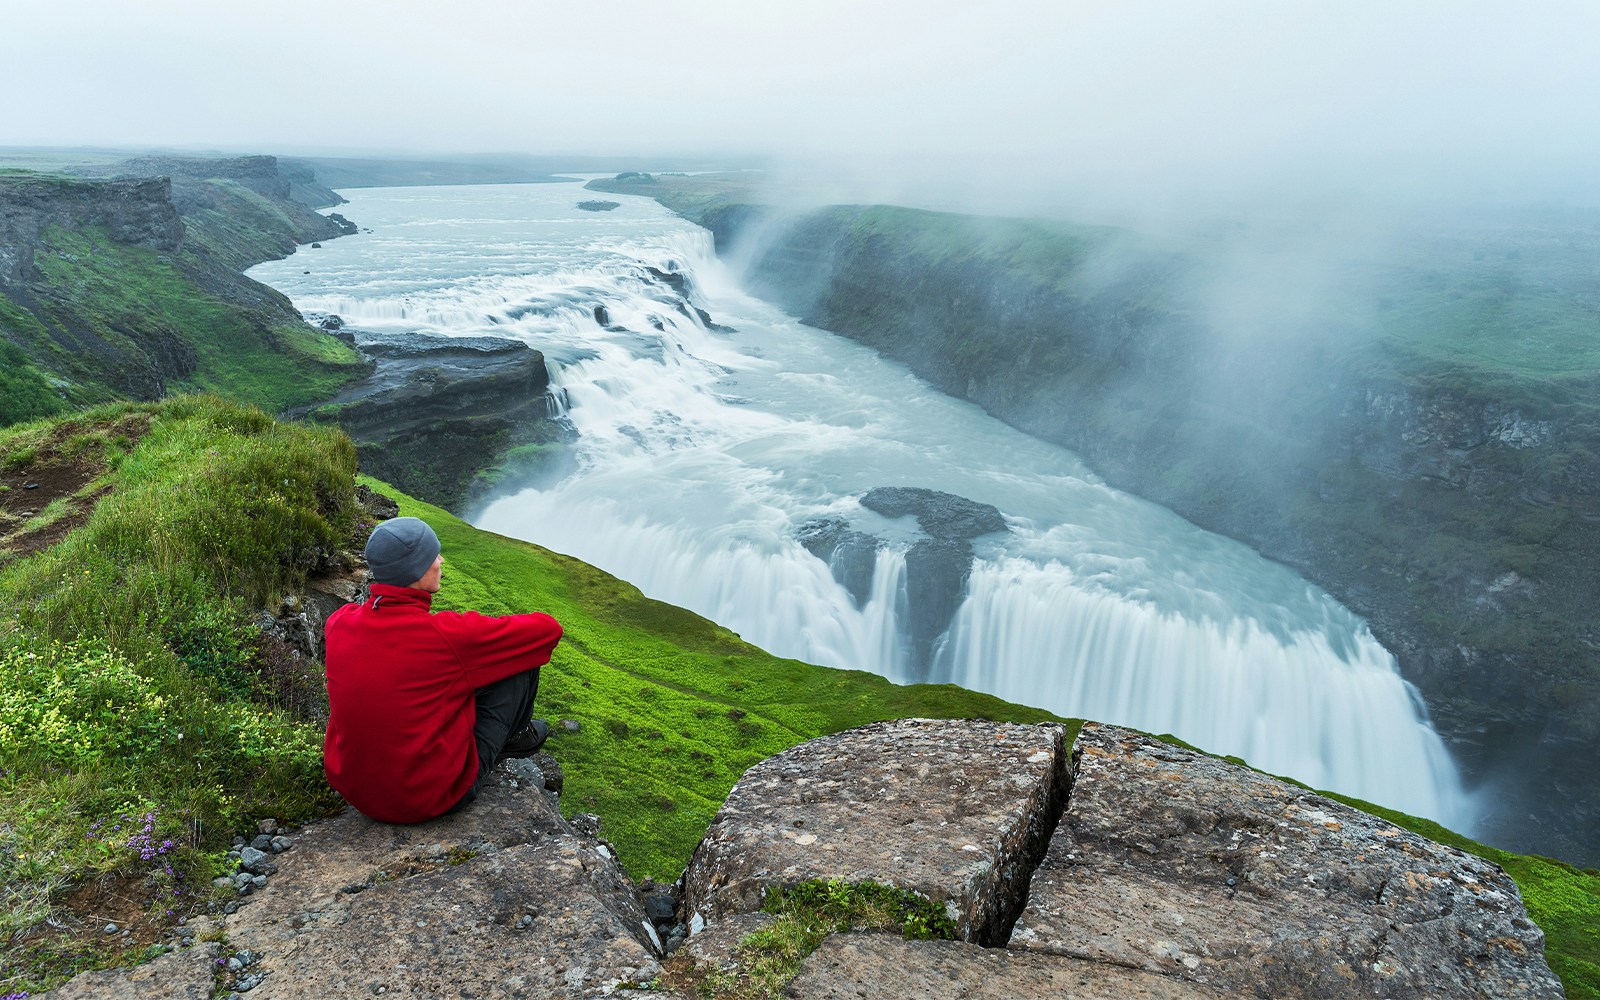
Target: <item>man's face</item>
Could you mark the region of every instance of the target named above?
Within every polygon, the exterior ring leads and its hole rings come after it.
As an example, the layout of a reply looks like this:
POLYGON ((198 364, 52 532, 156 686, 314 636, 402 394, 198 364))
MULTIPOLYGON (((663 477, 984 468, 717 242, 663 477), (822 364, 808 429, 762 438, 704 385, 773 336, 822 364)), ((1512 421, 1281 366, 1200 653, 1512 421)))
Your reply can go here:
POLYGON ((414 589, 422 590, 431 593, 437 593, 440 589, 442 569, 442 554, 437 556, 429 569, 418 582, 414 585, 414 589))

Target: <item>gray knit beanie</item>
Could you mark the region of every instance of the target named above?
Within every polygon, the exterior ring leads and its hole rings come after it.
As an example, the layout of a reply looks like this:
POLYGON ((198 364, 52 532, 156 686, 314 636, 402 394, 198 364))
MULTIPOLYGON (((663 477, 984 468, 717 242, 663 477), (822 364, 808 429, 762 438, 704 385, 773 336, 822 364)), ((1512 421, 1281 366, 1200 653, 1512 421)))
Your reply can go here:
POLYGON ((388 585, 407 586, 421 579, 430 568, 440 552, 440 543, 433 529, 425 522, 415 517, 399 517, 379 523, 365 546, 365 554, 374 582, 388 585))

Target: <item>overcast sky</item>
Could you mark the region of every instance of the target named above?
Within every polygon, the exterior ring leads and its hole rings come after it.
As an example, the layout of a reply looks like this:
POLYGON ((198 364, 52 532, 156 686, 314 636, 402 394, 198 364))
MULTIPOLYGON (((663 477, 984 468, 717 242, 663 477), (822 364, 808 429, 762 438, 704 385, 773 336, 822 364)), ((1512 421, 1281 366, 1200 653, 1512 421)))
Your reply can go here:
POLYGON ((12 5, 0 35, 0 145, 175 145, 272 152, 372 150, 758 154, 956 175, 1023 165, 1037 175, 1168 189, 1208 178, 1272 177, 1300 172, 1524 192, 1593 192, 1600 170, 1600 2, 1485 3, 1474 0, 1031 0, 871 2, 860 0, 591 0, 285 1, 244 4, 213 0, 60 0, 12 5))

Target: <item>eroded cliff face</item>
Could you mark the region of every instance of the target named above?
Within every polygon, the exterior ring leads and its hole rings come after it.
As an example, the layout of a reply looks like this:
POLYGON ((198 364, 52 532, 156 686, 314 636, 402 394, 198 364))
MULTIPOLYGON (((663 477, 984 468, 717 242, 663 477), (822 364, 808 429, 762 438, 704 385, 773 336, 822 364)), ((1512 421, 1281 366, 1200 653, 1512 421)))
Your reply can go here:
MULTIPOLYGON (((1600 774, 1587 766, 1600 747, 1600 426, 1592 406, 1600 387, 1593 375, 1548 380, 1495 379, 1464 364, 1400 367, 1372 340, 1220 337, 1173 292, 1196 262, 1131 244, 1126 235, 1082 227, 1023 233, 1049 242, 1050 261, 1020 242, 998 241, 989 221, 878 207, 834 207, 787 220, 759 207, 735 204, 687 212, 713 230, 720 250, 749 263, 749 284, 807 321, 877 348, 950 394, 973 401, 1018 428, 1076 451, 1110 481, 1291 565, 1364 617, 1423 694, 1436 724, 1492 807, 1479 833, 1498 843, 1591 864, 1599 862, 1600 774)), ((648 192, 673 207, 671 192, 648 192)))
POLYGON ((271 156, 225 160, 150 158, 96 169, 104 178, 21 172, 0 174, 0 352, 6 356, 8 393, 27 404, 0 406, 0 413, 8 422, 113 399, 153 400, 183 389, 210 389, 276 410, 308 389, 296 385, 336 387, 361 372, 360 358, 320 348, 287 298, 239 273, 243 267, 292 252, 298 243, 351 230, 288 198, 292 186, 271 156))
POLYGON ((53 176, 22 175, 0 176, 0 291, 16 288, 39 278, 33 258, 45 230, 52 225, 79 228, 86 226, 103 226, 113 241, 166 253, 176 252, 182 245, 186 229, 171 198, 171 181, 163 177, 92 182, 53 176))

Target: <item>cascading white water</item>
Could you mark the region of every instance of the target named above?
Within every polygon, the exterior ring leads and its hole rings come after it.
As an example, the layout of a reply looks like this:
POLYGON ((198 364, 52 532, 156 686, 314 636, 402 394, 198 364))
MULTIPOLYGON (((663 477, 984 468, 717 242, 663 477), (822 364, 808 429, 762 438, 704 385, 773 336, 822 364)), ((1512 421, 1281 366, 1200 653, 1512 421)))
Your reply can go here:
POLYGON ((741 292, 713 255, 710 236, 640 198, 602 216, 575 210, 582 191, 571 185, 361 190, 343 212, 374 230, 251 272, 289 294, 304 311, 339 313, 355 331, 521 338, 546 353, 558 402, 578 431, 579 471, 559 483, 495 501, 476 520, 485 527, 568 552, 726 625, 771 652, 830 665, 874 670, 896 680, 944 679, 1050 710, 1172 733, 1214 752, 1243 756, 1258 767, 1468 828, 1471 820, 1456 770, 1394 663, 1359 619, 1285 568, 1098 481, 1073 455, 1004 427, 973 406, 945 397, 869 350, 799 323, 741 292), (861 507, 860 496, 877 486, 920 486, 995 505, 1009 530, 979 537, 967 593, 928 664, 914 663, 907 641, 907 552, 921 535, 911 518, 889 519, 861 507), (853 596, 798 538, 801 527, 831 517, 880 541, 867 592, 853 596), (710 330, 647 265, 687 276, 694 304, 734 330, 710 330))

